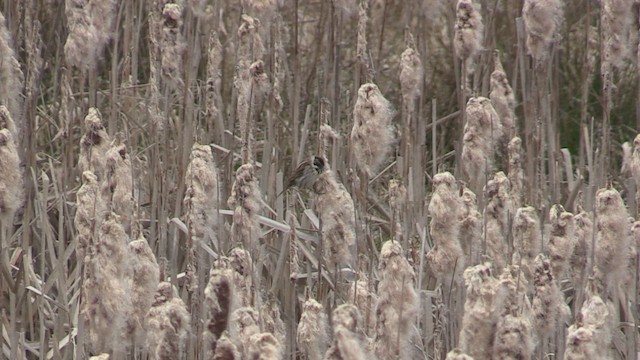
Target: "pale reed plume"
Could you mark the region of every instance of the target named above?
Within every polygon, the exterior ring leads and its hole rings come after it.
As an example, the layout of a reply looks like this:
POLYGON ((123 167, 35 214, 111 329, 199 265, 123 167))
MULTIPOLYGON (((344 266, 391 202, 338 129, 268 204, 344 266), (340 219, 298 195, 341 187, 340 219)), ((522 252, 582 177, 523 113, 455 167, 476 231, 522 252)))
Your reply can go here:
POLYGON ((281 343, 278 340, 273 334, 267 332, 253 335, 249 339, 249 346, 248 359, 257 360, 281 360, 283 351, 281 343))
POLYGON ((462 207, 459 220, 460 224, 460 242, 467 261, 467 266, 473 265, 477 265, 480 260, 482 249, 482 229, 483 227, 482 216, 478 210, 476 194, 464 185, 463 186, 460 193, 462 207))
POLYGON ((535 257, 542 251, 541 231, 539 217, 535 208, 529 206, 517 209, 513 222, 513 236, 514 258, 518 260, 512 263, 519 265, 521 270, 525 276, 529 283, 533 284, 534 266, 535 257))
POLYGON ((361 360, 370 359, 370 355, 367 352, 359 334, 361 330, 361 319, 358 310, 354 305, 348 304, 344 304, 337 307, 333 312, 333 342, 325 354, 324 360, 361 360))
POLYGON ((384 243, 381 250, 378 268, 381 279, 378 285, 378 301, 376 307, 376 334, 373 345, 374 352, 379 359, 389 359, 393 358, 406 359, 411 359, 410 341, 412 340, 412 320, 417 313, 418 298, 414 286, 415 274, 413 269, 404 256, 402 248, 398 242, 392 240, 384 243))
POLYGON ((570 310, 566 304, 557 279, 553 276, 552 266, 548 258, 543 254, 539 254, 534 261, 534 294, 532 302, 532 306, 534 318, 534 325, 540 339, 546 338, 552 334, 556 328, 556 324, 566 321, 570 314, 570 310))
POLYGON ((176 355, 184 352, 187 338, 191 329, 191 317, 182 299, 178 296, 177 291, 169 282, 160 282, 157 288, 152 306, 147 314, 146 318, 148 337, 148 351, 151 359, 158 360, 166 360, 175 359, 176 355))
POLYGON ((460 284, 462 277, 462 272, 465 267, 465 257, 460 242, 460 219, 462 211, 462 205, 456 181, 453 175, 448 172, 436 174, 433 178, 433 192, 428 207, 429 214, 431 218, 429 228, 431 237, 434 243, 434 247, 430 249, 426 256, 430 266, 440 281, 445 284, 452 281, 460 284))
POLYGON ((260 27, 260 21, 243 13, 241 18, 242 22, 237 31, 239 42, 237 50, 237 60, 236 73, 234 79, 234 86, 238 93, 238 98, 236 110, 236 116, 242 141, 242 162, 249 163, 253 156, 253 145, 252 122, 261 109, 271 91, 271 86, 269 78, 265 72, 263 58, 265 49, 258 31, 260 27))
POLYGON ((418 98, 421 93, 422 77, 423 79, 424 72, 419 52, 412 47, 408 46, 401 55, 400 68, 400 73, 399 77, 403 102, 403 103, 406 112, 413 108, 413 102, 418 98))
POLYGON ((137 203, 137 197, 133 187, 133 181, 131 160, 126 147, 123 143, 111 147, 105 154, 105 169, 101 192, 102 200, 107 211, 112 211, 118 215, 126 233, 130 234, 133 239, 138 236, 137 216, 135 208, 137 203))
POLYGON ((91 107, 84 120, 84 133, 80 140, 80 152, 78 162, 79 169, 83 172, 89 170, 93 172, 96 176, 100 184, 104 179, 106 168, 106 154, 110 147, 111 139, 103 126, 101 114, 98 109, 91 107))
POLYGON ((371 83, 368 83, 361 86, 358 91, 358 97, 353 110, 354 123, 352 129, 350 139, 351 150, 358 166, 370 177, 374 176, 379 167, 386 160, 392 149, 392 145, 395 140, 394 132, 391 126, 391 119, 393 118, 394 112, 389 101, 384 97, 376 85, 371 83))
POLYGON ((16 125, 9 110, 7 106, 3 105, 0 105, 0 130, 5 129, 9 130, 12 135, 15 140, 18 136, 16 125))
POLYGON ((562 2, 559 0, 525 0, 522 12, 526 34, 526 44, 528 52, 534 59, 538 65, 549 59, 551 52, 551 47, 556 39, 558 30, 562 21, 562 2))
POLYGON ((185 184, 186 188, 185 195, 183 202, 186 209, 186 221, 190 237, 190 246, 194 251, 199 248, 201 242, 209 246, 213 245, 216 250, 218 246, 216 234, 218 218, 218 178, 217 169, 210 146, 206 145, 201 145, 196 143, 192 147, 190 157, 190 161, 185 174, 185 184))
POLYGON ((297 327, 297 343, 302 352, 306 355, 308 360, 321 360, 328 347, 328 334, 329 328, 327 316, 322 305, 313 299, 309 299, 304 303, 301 317, 297 327))
POLYGON ((484 26, 482 21, 482 17, 472 0, 458 0, 456 7, 456 21, 454 29, 454 47, 456 55, 462 60, 472 59, 482 48, 484 26))
POLYGON ((610 359, 611 353, 612 337, 615 326, 614 317, 615 312, 613 303, 604 301, 600 296, 592 292, 590 286, 587 286, 587 298, 580 311, 576 316, 576 322, 568 328, 564 360, 610 359))
POLYGON ((464 84, 465 92, 464 97, 469 96, 470 80, 469 75, 475 73, 476 63, 476 58, 483 48, 484 32, 484 26, 482 16, 479 10, 480 4, 473 0, 458 0, 456 6, 456 21, 454 26, 453 43, 455 55, 462 61, 462 69, 461 80, 464 84))
POLYGON ((467 290, 467 294, 464 306, 464 312, 460 334, 459 346, 462 351, 477 359, 491 359, 493 351, 493 341, 498 318, 494 310, 494 305, 496 293, 496 289, 498 282, 496 278, 492 276, 490 263, 486 263, 467 268, 464 272, 464 278, 467 290))
POLYGON ((130 279, 131 283, 130 290, 131 288, 132 315, 128 322, 128 330, 133 332, 136 346, 144 345, 146 341, 146 330, 145 321, 146 315, 151 307, 160 279, 160 269, 154 254, 146 239, 140 234, 137 240, 131 241, 128 246, 131 268, 130 279))
POLYGON ((246 249, 257 249, 261 230, 258 221, 258 214, 262 207, 262 197, 253 164, 245 163, 237 169, 230 196, 227 201, 227 205, 234 211, 231 231, 233 241, 237 244, 243 244, 246 249))
POLYGON ((353 200, 342 184, 337 180, 334 172, 333 172, 326 163, 324 172, 319 177, 314 186, 314 192, 317 194, 314 200, 320 216, 322 236, 324 242, 323 247, 325 260, 329 269, 333 269, 337 266, 342 266, 352 264, 352 252, 351 248, 355 245, 355 210, 353 200))
POLYGON ((252 288, 253 280, 253 266, 251 256, 247 250, 240 248, 235 248, 230 251, 229 257, 220 256, 214 263, 212 268, 217 269, 228 269, 233 271, 230 273, 225 273, 232 277, 230 279, 233 284, 234 294, 232 303, 233 305, 232 311, 237 307, 244 307, 253 305, 254 292, 252 288))
POLYGON ((65 0, 65 14, 67 21, 68 35, 64 47, 64 52, 66 63, 84 71, 95 67, 97 59, 99 41, 100 37, 91 15, 91 3, 87 0, 65 0))
POLYGON ((218 340, 214 355, 210 358, 213 360, 238 360, 242 359, 238 350, 234 343, 226 335, 222 335, 222 337, 218 340))
POLYGON ((594 252, 595 265, 603 277, 602 280, 608 291, 613 292, 624 276, 628 263, 628 258, 626 254, 630 245, 631 240, 629 232, 629 224, 627 220, 628 214, 624 203, 619 192, 613 187, 599 189, 596 193, 596 202, 595 206, 596 214, 596 236, 594 252))
POLYGON ((517 265, 508 265, 501 274, 497 290, 495 303, 496 311, 500 315, 496 328, 496 333, 493 345, 493 359, 532 359, 533 354, 535 347, 535 343, 533 334, 532 313, 531 305, 526 295, 527 281, 517 265))
POLYGON ((131 343, 132 339, 127 330, 129 324, 127 323, 133 311, 130 293, 131 285, 128 278, 131 274, 131 265, 128 247, 129 238, 125 232, 118 215, 110 213, 100 227, 98 234, 98 241, 93 246, 89 247, 88 254, 85 258, 83 279, 81 313, 87 324, 89 338, 95 351, 110 351, 123 352, 131 343))
POLYGON ((557 204, 552 206, 549 215, 549 219, 551 227, 551 231, 546 248, 550 258, 551 267, 555 278, 559 281, 564 278, 569 265, 570 258, 574 251, 576 242, 575 231, 575 222, 573 214, 566 211, 562 205, 557 204))
POLYGON ((507 237, 509 230, 510 219, 513 218, 514 210, 511 201, 508 178, 502 172, 498 172, 494 176, 487 184, 485 188, 485 195, 487 200, 487 204, 484 211, 485 226, 484 231, 484 238, 486 242, 486 249, 487 255, 495 262, 496 270, 501 271, 508 261, 508 250, 507 237))
POLYGON ((99 184, 95 175, 92 171, 88 170, 83 172, 82 177, 82 185, 78 190, 76 197, 76 210, 74 220, 74 224, 77 234, 78 244, 77 242, 76 250, 78 261, 83 262, 89 248, 97 243, 97 234, 96 229, 100 228, 102 218, 105 210, 102 201, 99 184))
POLYGON ((358 274, 358 278, 354 283, 348 293, 349 296, 348 303, 352 304, 362 311, 362 326, 363 330, 367 336, 374 336, 375 331, 376 309, 376 305, 378 301, 378 297, 373 288, 372 282, 368 279, 366 274, 359 272, 358 274))
MULTIPOLYGON (((23 73, 18 62, 13 44, 13 40, 6 24, 6 20, 2 12, 0 12, 0 103, 4 107, 5 105, 9 114, 18 118, 22 117, 22 110, 21 95, 23 87, 23 73)), ((17 142, 18 137, 15 127, 9 129, 17 142)), ((0 129, 7 127, 0 124, 0 129)), ((6 117, 6 115, 1 116, 6 117)))
POLYGON ((159 42, 161 75, 167 84, 179 89, 184 86, 184 73, 183 55, 186 49, 186 42, 182 34, 183 16, 183 6, 178 2, 169 2, 164 5, 161 16, 162 18, 159 42))
POLYGON ((215 139, 221 139, 222 135, 222 113, 220 108, 222 103, 221 93, 223 48, 218 35, 217 31, 212 31, 209 36, 208 47, 207 75, 206 86, 206 97, 205 108, 206 120, 210 129, 216 129, 217 134, 215 139))
POLYGON ((634 139, 632 145, 626 142, 622 145, 623 151, 623 163, 621 173, 629 173, 633 179, 636 186, 636 191, 635 195, 636 203, 636 207, 640 206, 640 184, 640 134, 637 134, 634 139))
POLYGON ((208 358, 214 358, 218 350, 218 346, 223 333, 228 327, 230 315, 233 310, 234 302, 234 294, 233 271, 229 269, 221 269, 211 268, 209 275, 209 280, 204 292, 205 326, 203 336, 205 343, 208 358))
MULTIPOLYGON (((20 159, 17 151, 17 147, 13 135, 9 129, 0 129, 0 169, 3 169, 0 173, 0 222, 8 228, 13 222, 13 218, 17 210, 22 206, 23 200, 23 187, 22 174, 20 168, 20 159)), ((0 231, 0 236, 4 238, 4 234, 0 231)), ((4 239, 0 243, 4 245, 4 239)))
POLYGON ((603 0, 601 3, 601 15, 600 20, 602 35, 602 58, 603 66, 611 65, 619 69, 631 53, 631 42, 629 37, 634 16, 633 13, 634 0, 603 0))
POLYGON ((579 212, 574 216, 575 226, 575 232, 576 242, 573 253, 569 261, 570 262, 569 269, 570 275, 574 289, 579 289, 583 288, 587 272, 592 266, 591 259, 593 236, 593 224, 591 214, 579 208, 579 212))
POLYGON ((239 354, 241 354, 242 358, 248 358, 250 352, 251 342, 250 340, 253 335, 256 335, 261 333, 259 325, 259 313, 252 307, 242 307, 237 309, 231 314, 229 326, 229 334, 231 339, 237 347, 239 354))
POLYGON ((457 348, 456 348, 447 353, 447 356, 445 360, 474 360, 472 357, 466 354, 459 349, 457 348))
POLYGON ((248 13, 254 16, 259 16, 265 20, 269 20, 273 16, 276 11, 280 2, 281 3, 283 2, 279 0, 241 0, 241 3, 248 13))
POLYGON ((478 194, 486 182, 488 174, 493 173, 496 148, 503 135, 503 129, 498 115, 492 105, 489 99, 482 97, 473 97, 468 100, 466 108, 466 123, 464 127, 464 132, 461 156, 462 168, 465 176, 464 180, 470 184, 470 188, 477 194, 478 194))
POLYGON ((370 65, 369 52, 367 38, 367 25, 369 21, 369 17, 367 13, 369 9, 369 1, 361 1, 358 6, 357 40, 356 43, 356 56, 361 65, 367 70, 371 70, 370 65))
POLYGON ((494 51, 494 70, 491 74, 490 85, 490 99, 492 104, 500 118, 501 123, 504 130, 504 136, 503 140, 504 146, 516 134, 517 128, 516 129, 515 107, 516 103, 513 91, 509 83, 507 76, 500 60, 500 55, 498 51, 494 51))

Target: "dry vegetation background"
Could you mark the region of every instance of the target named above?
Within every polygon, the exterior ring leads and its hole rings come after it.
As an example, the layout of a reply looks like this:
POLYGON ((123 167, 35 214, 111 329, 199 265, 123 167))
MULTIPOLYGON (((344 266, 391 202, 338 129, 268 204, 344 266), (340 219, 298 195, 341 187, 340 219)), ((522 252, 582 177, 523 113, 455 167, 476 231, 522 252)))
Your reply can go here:
POLYGON ((276 359, 634 359, 638 353, 638 251, 640 222, 636 222, 640 179, 639 44, 639 4, 632 0, 241 0, 0 0, 0 359, 276 359), (296 166, 316 155, 325 161, 320 175, 307 168, 306 186, 286 188, 296 166))

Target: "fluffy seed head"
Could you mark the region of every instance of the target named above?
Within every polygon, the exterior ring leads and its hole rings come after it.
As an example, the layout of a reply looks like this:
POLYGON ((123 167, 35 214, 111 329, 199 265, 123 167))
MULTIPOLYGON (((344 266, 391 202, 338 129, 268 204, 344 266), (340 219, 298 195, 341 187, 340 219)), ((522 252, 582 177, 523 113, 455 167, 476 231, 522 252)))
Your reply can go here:
POLYGON ((327 347, 328 339, 328 325, 327 318, 322 305, 313 299, 308 299, 303 306, 303 311, 297 329, 297 341, 298 345, 308 356, 310 360, 318 360, 322 358, 327 347))
POLYGON ((352 260, 351 247, 355 245, 355 210, 353 200, 342 184, 338 182, 333 171, 326 164, 327 170, 321 174, 314 186, 314 191, 317 195, 315 201, 322 223, 323 240, 326 241, 324 256, 331 269, 336 265, 343 265, 350 264, 352 260))
POLYGON ((621 281, 627 268, 628 258, 626 255, 630 244, 630 238, 628 230, 627 212, 623 201, 618 191, 615 188, 609 187, 601 189, 596 192, 596 211, 597 217, 596 230, 597 228, 595 247, 594 251, 595 265, 604 276, 603 280, 606 285, 610 287, 614 286, 621 281))
POLYGON ((569 264, 569 259, 573 253, 576 242, 575 233, 575 226, 574 215, 566 211, 561 205, 557 204, 551 207, 549 216, 551 227, 551 235, 548 241, 547 248, 550 258, 553 273, 555 278, 559 279, 563 278, 569 264))
POLYGON ((483 24, 481 14, 476 8, 472 0, 458 0, 456 7, 456 21, 454 31, 454 48, 458 57, 463 60, 474 57, 482 47, 483 37, 483 24))
POLYGON ((522 12, 527 37, 526 42, 528 53, 539 63, 546 60, 550 55, 551 47, 555 39, 560 24, 562 20, 562 2, 558 0, 525 0, 522 12))
POLYGON ((402 54, 400 64, 401 69, 400 74, 400 78, 401 90, 405 107, 412 106, 414 100, 420 95, 421 89, 420 87, 423 75, 423 69, 419 54, 415 49, 408 47, 402 54))
POLYGON ((382 94, 376 85, 371 83, 368 83, 361 86, 358 91, 358 97, 353 112, 354 122, 351 134, 351 149, 358 166, 364 170, 369 176, 373 176, 379 167, 384 162, 391 151, 393 142, 395 141, 394 133, 391 127, 391 120, 394 114, 390 103, 382 94))
POLYGON ((6 127, 0 130, 0 167, 2 170, 0 173, 0 220, 11 225, 15 212, 21 207, 23 200, 23 187, 20 166, 20 161, 12 133, 6 127))
POLYGON ((468 181, 472 190, 477 193, 481 190, 486 181, 488 174, 493 172, 496 147, 503 135, 503 129, 498 115, 492 105, 489 99, 482 97, 471 97, 467 103, 466 110, 466 115, 467 122, 464 127, 463 147, 461 157, 462 164, 465 176, 465 181, 468 181))

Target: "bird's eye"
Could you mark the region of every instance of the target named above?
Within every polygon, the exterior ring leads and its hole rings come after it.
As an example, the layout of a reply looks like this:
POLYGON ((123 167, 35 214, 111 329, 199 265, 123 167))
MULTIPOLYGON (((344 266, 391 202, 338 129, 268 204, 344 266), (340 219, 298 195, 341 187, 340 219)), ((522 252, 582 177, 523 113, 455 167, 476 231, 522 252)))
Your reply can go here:
POLYGON ((314 161, 313 162, 314 168, 315 168, 319 171, 321 171, 324 167, 324 160, 320 157, 314 157, 314 161))

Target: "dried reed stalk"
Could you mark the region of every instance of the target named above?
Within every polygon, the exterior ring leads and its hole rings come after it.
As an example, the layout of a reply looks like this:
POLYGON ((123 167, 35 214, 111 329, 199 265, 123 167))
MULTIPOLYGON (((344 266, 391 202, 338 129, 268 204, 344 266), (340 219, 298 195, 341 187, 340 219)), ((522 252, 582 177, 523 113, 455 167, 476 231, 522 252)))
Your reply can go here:
POLYGON ((522 140, 516 136, 509 141, 507 148, 508 158, 508 177, 510 182, 511 196, 514 208, 518 208, 522 206, 523 198, 525 193, 523 184, 524 182, 524 173, 522 165, 522 140))

